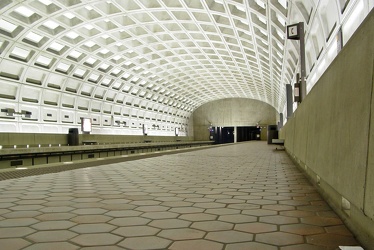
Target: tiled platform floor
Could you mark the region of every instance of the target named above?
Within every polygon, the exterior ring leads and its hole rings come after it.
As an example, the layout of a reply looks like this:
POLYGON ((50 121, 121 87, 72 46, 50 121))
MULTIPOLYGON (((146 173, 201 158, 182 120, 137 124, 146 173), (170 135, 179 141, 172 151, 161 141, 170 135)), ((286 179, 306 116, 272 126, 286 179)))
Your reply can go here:
POLYGON ((198 250, 222 249, 297 250, 336 249, 341 245, 358 245, 355 239, 342 222, 293 164, 285 152, 274 151, 275 147, 262 142, 250 142, 196 151, 144 159, 52 174, 0 181, 0 248, 5 250, 28 249, 42 250, 99 249, 179 249, 198 250))

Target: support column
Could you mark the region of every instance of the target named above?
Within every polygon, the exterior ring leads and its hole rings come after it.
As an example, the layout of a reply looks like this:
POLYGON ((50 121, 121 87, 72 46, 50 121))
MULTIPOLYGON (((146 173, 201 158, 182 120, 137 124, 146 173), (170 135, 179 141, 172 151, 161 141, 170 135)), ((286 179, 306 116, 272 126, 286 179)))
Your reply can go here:
POLYGON ((278 123, 278 130, 280 130, 283 126, 283 113, 280 113, 280 121, 278 123))
POLYGON ((234 143, 237 143, 237 126, 234 126, 234 143))

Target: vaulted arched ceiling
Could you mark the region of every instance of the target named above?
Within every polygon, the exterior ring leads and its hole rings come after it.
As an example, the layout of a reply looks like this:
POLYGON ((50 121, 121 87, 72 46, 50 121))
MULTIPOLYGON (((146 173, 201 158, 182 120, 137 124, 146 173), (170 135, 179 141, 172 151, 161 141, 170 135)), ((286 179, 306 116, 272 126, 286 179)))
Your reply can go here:
MULTIPOLYGON (((321 56, 328 53, 330 38, 336 35, 344 22, 348 22, 349 12, 360 4, 364 6, 364 14, 373 7, 369 0, 340 0, 328 1, 306 0, 94 0, 27 0, 23 1, 1 0, 0 7, 0 80, 3 86, 0 92, 0 108, 12 104, 15 109, 29 109, 40 115, 33 120, 48 121, 39 109, 59 110, 57 116, 64 116, 62 110, 75 114, 88 113, 111 116, 120 121, 126 119, 157 120, 183 125, 193 110, 205 103, 219 99, 240 97, 259 100, 271 105, 279 112, 283 111, 286 99, 284 85, 293 82, 299 61, 298 43, 285 39, 286 24, 302 21, 306 23, 308 76, 321 56)), ((56 122, 63 122, 63 117, 57 117, 56 122)))

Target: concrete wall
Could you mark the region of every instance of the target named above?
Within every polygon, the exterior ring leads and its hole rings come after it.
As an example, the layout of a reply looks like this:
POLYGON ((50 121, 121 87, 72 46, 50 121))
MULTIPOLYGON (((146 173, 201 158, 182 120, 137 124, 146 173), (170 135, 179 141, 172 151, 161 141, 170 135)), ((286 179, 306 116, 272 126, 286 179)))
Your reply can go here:
POLYGON ((235 126, 256 126, 257 123, 264 125, 276 124, 279 119, 279 115, 273 107, 263 102, 257 100, 240 98, 228 98, 207 103, 195 110, 192 116, 193 118, 193 131, 195 140, 205 140, 209 139, 209 133, 208 128, 211 124, 215 127, 220 126, 224 127, 235 126))
MULTIPOLYGON (((16 145, 19 149, 27 146, 34 147, 40 144, 42 148, 50 145, 54 146, 61 144, 62 146, 68 144, 68 134, 57 134, 25 133, 0 133, 0 145, 4 148, 10 148, 16 145)), ((155 142, 165 142, 186 141, 193 141, 193 137, 181 136, 147 136, 139 135, 141 136, 133 135, 113 135, 91 134, 79 134, 79 140, 81 145, 83 141, 95 141, 101 144, 111 144, 134 143, 140 143, 146 141, 144 140, 155 142)))
POLYGON ((373 93, 374 15, 373 11, 364 22, 317 83, 281 131, 280 136, 285 139, 285 146, 287 151, 307 174, 319 187, 322 193, 343 218, 348 226, 355 232, 366 249, 374 249, 374 106, 373 93))

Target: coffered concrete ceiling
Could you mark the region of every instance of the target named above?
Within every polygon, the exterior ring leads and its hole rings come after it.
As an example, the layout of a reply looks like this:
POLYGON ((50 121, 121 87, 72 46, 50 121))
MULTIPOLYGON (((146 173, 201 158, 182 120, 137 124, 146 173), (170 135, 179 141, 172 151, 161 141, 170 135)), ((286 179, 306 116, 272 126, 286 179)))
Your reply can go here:
POLYGON ((306 0, 88 0, 28 0, 22 1, 2 0, 0 4, 0 75, 3 87, 0 91, 0 104, 2 109, 11 102, 18 105, 45 107, 91 113, 154 119, 159 112, 175 118, 173 123, 180 124, 185 122, 175 120, 188 118, 195 109, 205 103, 224 98, 247 98, 259 100, 271 105, 279 112, 283 112, 286 100, 285 85, 293 82, 299 66, 298 43, 285 38, 286 25, 298 22, 305 22, 306 32, 308 91, 336 54, 336 37, 343 28, 344 41, 349 38, 358 24, 373 6, 372 0, 340 0, 328 1, 306 0), (350 20, 353 12, 363 13, 359 19, 350 20), (321 60, 325 60, 318 69, 321 60))

